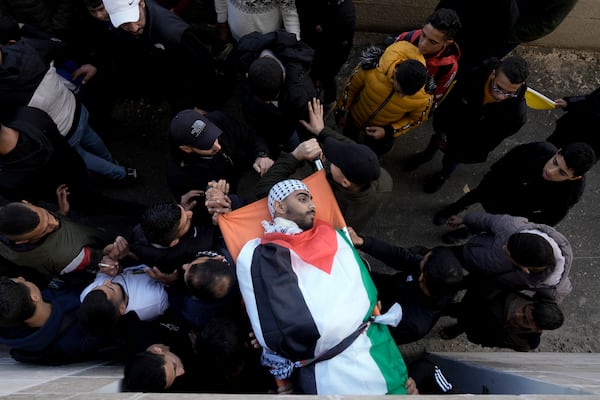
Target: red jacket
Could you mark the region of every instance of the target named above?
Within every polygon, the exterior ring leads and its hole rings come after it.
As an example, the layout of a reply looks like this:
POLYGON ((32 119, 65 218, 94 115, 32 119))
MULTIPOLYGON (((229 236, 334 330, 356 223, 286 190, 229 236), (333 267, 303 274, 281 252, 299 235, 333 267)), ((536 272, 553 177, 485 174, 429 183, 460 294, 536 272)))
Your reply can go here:
MULTIPOLYGON (((434 80, 437 86, 434 94, 436 103, 440 101, 452 83, 458 71, 458 61, 461 55, 459 47, 455 42, 441 49, 436 55, 425 57, 428 73, 434 80)), ((411 43, 418 47, 418 42, 423 29, 419 29, 402 33, 396 38, 396 42, 403 40, 411 43)))

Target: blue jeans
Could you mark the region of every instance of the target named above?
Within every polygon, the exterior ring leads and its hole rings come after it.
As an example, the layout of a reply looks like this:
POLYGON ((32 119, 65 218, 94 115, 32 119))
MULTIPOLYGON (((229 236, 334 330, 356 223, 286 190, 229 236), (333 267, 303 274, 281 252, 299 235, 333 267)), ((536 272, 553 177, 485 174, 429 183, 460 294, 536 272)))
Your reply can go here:
POLYGON ((103 177, 114 180, 123 179, 126 175, 126 171, 125 167, 116 165, 113 161, 112 156, 110 152, 100 137, 88 124, 89 113, 85 106, 82 105, 79 119, 76 130, 68 140, 69 145, 73 147, 83 159, 88 170, 103 177))

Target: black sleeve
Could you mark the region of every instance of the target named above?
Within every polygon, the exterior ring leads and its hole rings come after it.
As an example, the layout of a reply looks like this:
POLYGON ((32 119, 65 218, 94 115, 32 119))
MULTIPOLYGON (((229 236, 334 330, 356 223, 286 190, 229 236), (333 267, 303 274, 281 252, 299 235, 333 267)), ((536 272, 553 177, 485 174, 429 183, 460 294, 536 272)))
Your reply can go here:
POLYGON ((359 249, 378 259, 391 267, 400 271, 410 272, 419 271, 422 257, 411 252, 405 248, 399 246, 395 246, 382 240, 367 236, 364 236, 364 243, 359 249))
POLYGON ((257 183, 255 192, 257 200, 267 196, 272 186, 280 181, 288 178, 299 168, 304 164, 304 161, 298 160, 293 156, 291 154, 282 152, 279 157, 273 165, 267 172, 257 183))

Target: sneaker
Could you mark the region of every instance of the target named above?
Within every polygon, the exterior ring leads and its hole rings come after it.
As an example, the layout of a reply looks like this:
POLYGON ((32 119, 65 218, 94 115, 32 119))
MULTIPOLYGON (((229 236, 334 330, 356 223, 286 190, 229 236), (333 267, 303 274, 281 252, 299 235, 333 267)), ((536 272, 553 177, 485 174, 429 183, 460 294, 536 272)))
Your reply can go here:
POLYGON ((441 188, 445 182, 447 178, 441 172, 437 172, 427 177, 424 183, 424 192, 429 194, 437 192, 441 188))
POLYGON ((444 243, 451 245, 461 244, 467 240, 468 240, 471 235, 466 227, 462 227, 455 230, 450 231, 443 234, 441 238, 444 243))

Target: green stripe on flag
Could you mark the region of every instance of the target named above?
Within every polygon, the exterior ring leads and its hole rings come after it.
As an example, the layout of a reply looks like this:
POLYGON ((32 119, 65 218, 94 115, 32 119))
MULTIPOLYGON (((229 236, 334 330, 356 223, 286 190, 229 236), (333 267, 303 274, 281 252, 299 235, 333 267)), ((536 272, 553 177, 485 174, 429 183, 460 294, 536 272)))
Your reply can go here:
POLYGON ((400 352, 391 335, 387 326, 375 323, 371 323, 367 331, 367 335, 371 342, 370 354, 384 378, 387 386, 387 394, 406 394, 405 383, 408 377, 405 363, 400 352))
POLYGON ((350 246, 353 252, 356 261, 359 266, 363 285, 367 294, 370 303, 370 307, 367 314, 363 317, 363 321, 365 321, 371 317, 374 307, 376 306, 378 293, 376 288, 371 278, 368 270, 363 261, 359 255, 356 249, 347 236, 342 230, 337 230, 338 232, 350 246))

